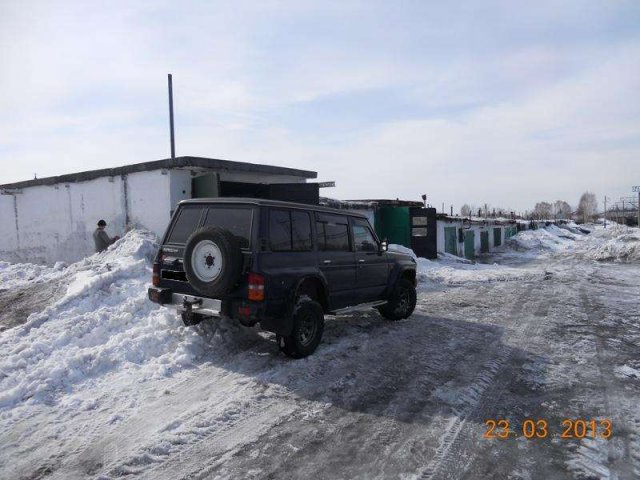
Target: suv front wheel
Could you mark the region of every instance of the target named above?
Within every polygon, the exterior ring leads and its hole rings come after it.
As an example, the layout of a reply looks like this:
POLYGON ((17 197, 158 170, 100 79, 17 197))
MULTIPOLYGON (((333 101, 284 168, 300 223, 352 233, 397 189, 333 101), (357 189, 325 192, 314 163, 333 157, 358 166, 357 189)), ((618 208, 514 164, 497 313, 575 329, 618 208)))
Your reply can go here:
POLYGON ((383 317, 390 320, 398 320, 408 318, 413 312, 415 308, 417 300, 416 289, 412 282, 404 278, 400 278, 397 282, 386 304, 378 308, 383 317))
POLYGON ((324 312, 321 305, 316 301, 304 299, 298 302, 295 307, 293 314, 293 327, 291 335, 287 336, 278 336, 277 340, 281 351, 292 358, 303 358, 313 353, 321 341, 324 327, 324 312))

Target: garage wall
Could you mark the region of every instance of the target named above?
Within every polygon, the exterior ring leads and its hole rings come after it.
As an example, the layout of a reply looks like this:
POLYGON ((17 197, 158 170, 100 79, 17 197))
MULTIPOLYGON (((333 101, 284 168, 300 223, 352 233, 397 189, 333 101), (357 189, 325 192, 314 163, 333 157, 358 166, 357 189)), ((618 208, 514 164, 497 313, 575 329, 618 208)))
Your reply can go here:
POLYGON ((152 171, 142 172, 126 175, 126 193, 128 209, 129 224, 133 227, 144 228, 153 232, 159 237, 163 234, 169 222, 171 213, 170 190, 170 175, 168 170, 156 170, 152 171))
POLYGON ((1 195, 0 222, 3 231, 0 237, 0 259, 14 262, 51 263, 58 261, 74 261, 92 252, 93 248, 92 234, 98 219, 103 218, 108 222, 110 235, 122 235, 124 228, 123 204, 121 195, 122 185, 121 179, 117 177, 105 177, 88 182, 28 187, 20 190, 13 195, 1 195))
MULTIPOLYGON (((88 181, 26 187, 0 195, 0 260, 15 262, 24 262, 53 264, 57 261, 74 262, 94 252, 93 234, 98 220, 103 219, 108 223, 107 231, 110 236, 123 236, 128 226, 144 228, 161 237, 166 229, 176 204, 183 199, 191 198, 191 184, 192 174, 190 169, 171 170, 159 169, 118 176, 102 177, 88 181)), ((305 179, 299 177, 222 172, 222 178, 229 180, 262 183, 304 183, 305 179)))

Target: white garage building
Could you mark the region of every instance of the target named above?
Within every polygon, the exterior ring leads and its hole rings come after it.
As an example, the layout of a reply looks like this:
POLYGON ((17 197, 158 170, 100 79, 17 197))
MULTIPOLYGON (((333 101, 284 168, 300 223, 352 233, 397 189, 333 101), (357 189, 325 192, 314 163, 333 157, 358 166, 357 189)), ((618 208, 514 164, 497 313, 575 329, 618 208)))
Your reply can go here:
POLYGON ((305 181, 317 177, 316 172, 273 166, 198 157, 180 157, 104 169, 0 185, 0 260, 15 262, 50 263, 57 261, 74 261, 94 252, 92 234, 99 219, 104 219, 108 224, 107 230, 111 236, 123 235, 129 227, 142 227, 162 236, 177 202, 189 198, 226 196, 251 196, 317 203, 318 184, 305 181))

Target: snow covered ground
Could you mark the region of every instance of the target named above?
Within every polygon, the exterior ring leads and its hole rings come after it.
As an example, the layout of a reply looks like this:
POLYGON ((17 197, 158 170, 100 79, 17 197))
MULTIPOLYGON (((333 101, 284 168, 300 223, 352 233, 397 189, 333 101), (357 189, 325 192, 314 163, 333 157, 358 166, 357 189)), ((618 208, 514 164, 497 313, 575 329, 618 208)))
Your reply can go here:
POLYGON ((0 478, 9 478, 321 478, 640 478, 640 285, 639 230, 595 227, 589 236, 570 226, 521 232, 484 263, 472 263, 445 255, 435 262, 419 258, 419 295, 416 313, 405 321, 387 322, 374 312, 327 318, 324 341, 312 357, 295 361, 280 355, 272 335, 219 319, 186 329, 174 313, 145 300, 155 239, 145 232, 133 231, 106 252, 68 266, 0 265, 0 302, 21 303, 19 292, 46 292, 40 304, 0 315, 6 329, 0 333, 0 478), (613 438, 560 439, 563 419, 611 419, 613 438), (487 419, 510 419, 513 434, 504 440, 483 438, 487 419), (550 436, 528 440, 521 435, 521 423, 528 418, 547 420, 550 436))

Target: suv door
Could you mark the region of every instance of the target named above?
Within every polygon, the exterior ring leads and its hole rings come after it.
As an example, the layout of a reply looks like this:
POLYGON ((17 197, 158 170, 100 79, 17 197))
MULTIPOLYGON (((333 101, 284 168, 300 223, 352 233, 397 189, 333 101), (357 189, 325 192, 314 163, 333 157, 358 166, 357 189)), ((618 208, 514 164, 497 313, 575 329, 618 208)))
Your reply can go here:
POLYGON ((347 216, 315 212, 315 226, 318 264, 319 268, 327 280, 329 293, 329 298, 331 309, 337 309, 358 303, 356 285, 356 268, 355 255, 351 247, 351 240, 349 232, 349 221, 347 216))
POLYGON ((351 218, 351 226, 355 250, 356 266, 356 282, 361 302, 366 302, 379 299, 387 285, 390 266, 388 256, 386 252, 380 252, 379 243, 367 219, 351 218))

